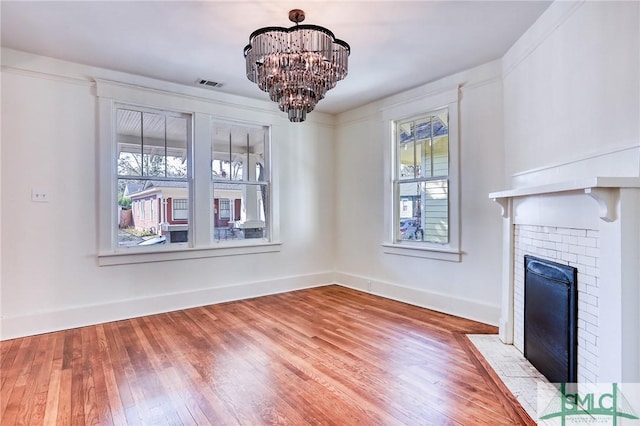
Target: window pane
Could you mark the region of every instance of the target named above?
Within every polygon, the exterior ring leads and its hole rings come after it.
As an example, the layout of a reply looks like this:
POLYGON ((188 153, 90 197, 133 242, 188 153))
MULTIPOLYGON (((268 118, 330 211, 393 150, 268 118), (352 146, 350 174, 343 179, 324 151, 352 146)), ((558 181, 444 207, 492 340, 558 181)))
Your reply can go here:
POLYGON ((137 111, 118 109, 116 114, 117 118, 116 129, 117 157, 117 166, 119 175, 142 176, 142 146, 141 127, 142 113, 137 111))
POLYGON ((449 158, 448 135, 447 135, 434 138, 432 143, 433 161, 433 176, 448 176, 449 170, 449 158))
POLYGON ((249 149, 249 159, 250 163, 254 163, 255 167, 254 171, 255 175, 251 176, 249 180, 253 181, 264 182, 266 181, 265 159, 265 141, 269 130, 265 127, 254 130, 250 132, 249 149))
POLYGON ((237 124, 228 124, 215 122, 212 126, 212 179, 217 180, 226 180, 242 182, 263 182, 267 181, 265 166, 265 146, 268 133, 268 128, 264 126, 256 127, 237 124))
POLYGON ((164 155, 165 151, 165 119, 164 115, 142 112, 143 124, 142 134, 143 154, 143 174, 146 176, 165 176, 166 164, 164 155))
POLYGON ((416 176, 415 159, 415 143, 412 141, 408 141, 401 144, 398 154, 399 162, 399 170, 398 168, 399 179, 412 179, 416 176))
POLYGON ((231 153, 230 148, 231 140, 230 127, 225 125, 214 125, 212 129, 211 153, 212 167, 212 179, 219 179, 230 180, 231 172, 231 153))
POLYGON ((401 123, 397 126, 397 133, 396 137, 398 142, 397 149, 398 168, 397 171, 399 179, 412 179, 416 176, 415 163, 414 125, 413 121, 401 123))
POLYGON ((144 246, 169 243, 188 242, 189 238, 189 228, 188 221, 189 211, 187 182, 181 181, 160 181, 125 179, 118 179, 118 201, 116 206, 118 213, 118 247, 144 246))
POLYGON ((174 220, 188 220, 188 199, 172 199, 172 216, 174 220))
POLYGON ((398 130, 397 139, 401 144, 410 141, 414 140, 414 121, 408 121, 399 123, 397 128, 398 130))
POLYGON ((415 124, 417 141, 416 144, 417 147, 416 152, 416 166, 417 172, 416 177, 428 177, 432 176, 431 144, 429 129, 430 129, 430 117, 427 118, 416 120, 415 124))
POLYGON ((167 135, 166 144, 166 177, 186 177, 188 160, 187 155, 187 146, 188 134, 187 119, 183 117, 166 116, 167 135))
POLYGON ((448 114, 446 109, 435 114, 432 118, 432 144, 433 166, 433 176, 448 176, 449 170, 449 159, 448 114))
POLYGON ((432 137, 444 136, 449 134, 448 129, 448 111, 446 108, 435 113, 433 117, 432 137))
POLYGON ((266 232, 268 217, 268 212, 266 208, 268 204, 268 195, 267 186, 262 184, 228 183, 214 182, 214 237, 215 241, 226 240, 233 240, 259 238, 267 238, 266 232))
POLYGON ((398 185, 399 193, 399 213, 398 234, 397 238, 400 240, 422 240, 421 215, 421 198, 420 183, 401 183, 398 185))
POLYGON ((446 180, 415 183, 399 183, 399 220, 397 224, 397 240, 409 240, 443 244, 448 243, 448 185, 446 180))
MULTIPOLYGON (((426 176, 429 176, 430 172, 429 167, 430 169, 430 163, 425 163, 423 159, 424 155, 425 147, 425 141, 417 141, 415 144, 415 156, 416 160, 415 171, 415 177, 418 178, 426 176)), ((428 149, 428 145, 427 143, 426 149, 428 149)))
POLYGON ((241 181, 248 180, 244 174, 248 156, 248 146, 247 135, 243 132, 238 132, 237 129, 233 129, 231 136, 231 174, 230 176, 231 180, 241 181))
POLYGON ((423 241, 434 243, 446 244, 449 240, 448 235, 448 229, 449 225, 448 218, 448 180, 439 180, 437 181, 424 182, 422 185, 421 197, 423 208, 422 213, 423 241))
POLYGON ((219 220, 227 222, 231 221, 231 201, 232 200, 219 198, 218 200, 219 208, 219 220))
POLYGON ((129 176, 185 177, 187 173, 187 142, 188 136, 187 119, 183 117, 176 117, 153 113, 121 109, 117 109, 117 116, 118 175, 129 176))

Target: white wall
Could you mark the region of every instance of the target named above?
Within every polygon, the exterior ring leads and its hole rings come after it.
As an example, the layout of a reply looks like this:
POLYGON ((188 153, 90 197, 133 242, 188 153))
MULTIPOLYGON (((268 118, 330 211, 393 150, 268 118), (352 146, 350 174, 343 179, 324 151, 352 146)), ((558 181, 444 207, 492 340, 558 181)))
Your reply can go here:
POLYGON ((492 189, 502 184, 503 171, 502 128, 502 87, 500 77, 500 62, 496 61, 360 108, 338 116, 336 143, 337 167, 336 171, 337 199, 336 278, 339 283, 396 299, 446 312, 497 324, 499 313, 501 265, 501 221, 498 207, 488 200, 487 195, 492 189), (390 143, 385 131, 381 110, 406 101, 421 98, 428 99, 431 94, 454 88, 462 84, 460 105, 461 231, 462 261, 456 262, 428 259, 384 253, 381 244, 388 241, 385 235, 385 211, 391 208, 384 203, 385 180, 384 173, 384 157, 390 143))
POLYGON ((1 236, 1 339, 10 337, 333 282, 359 288, 404 301, 496 324, 499 316, 502 227, 498 206, 487 200, 487 193, 507 187, 567 180, 587 176, 640 176, 640 4, 636 2, 555 2, 500 61, 494 62, 342 114, 335 119, 315 111, 304 124, 290 125, 273 104, 179 86, 7 50, 2 51, 1 236), (212 106, 233 116, 275 124, 283 138, 275 140, 282 251, 274 253, 103 267, 96 263, 97 241, 97 116, 94 77, 160 87, 210 99, 212 106), (460 107, 461 263, 385 254, 384 153, 387 146, 381 108, 451 88, 462 83, 460 107), (50 191, 50 203, 31 203, 30 196, 33 187, 43 187, 50 191))
MULTIPOLYGON (((504 103, 505 185, 501 188, 535 186, 598 177, 640 177, 640 2, 555 1, 503 57, 504 103)), ((587 312, 599 312, 597 337, 599 361, 589 370, 594 373, 588 380, 637 382, 640 377, 640 319, 638 315, 640 274, 638 266, 638 218, 640 214, 637 188, 622 188, 613 192, 615 211, 612 221, 597 219, 595 201, 585 197, 584 190, 513 199, 512 217, 505 220, 505 269, 509 268, 510 235, 513 231, 508 223, 576 228, 597 229, 599 234, 597 266, 602 273, 598 278, 599 298, 596 306, 586 307, 587 312)), ((505 295, 509 295, 510 279, 508 271, 505 275, 505 295)), ((508 318, 508 302, 504 310, 508 318)), ((579 276, 578 285, 585 285, 579 276)))
POLYGON ((506 186, 528 186, 594 176, 640 176, 640 2, 588 2, 555 2, 507 53, 503 59, 506 186))
POLYGON ((290 124, 271 102, 256 101, 163 83, 6 50, 2 51, 2 235, 1 339, 186 307, 283 291, 333 282, 334 189, 332 117, 316 112, 303 124, 290 124), (210 103, 228 116, 275 125, 280 136, 273 141, 277 167, 274 178, 279 186, 280 235, 282 243, 281 252, 101 267, 97 265, 97 196, 103 185, 97 180, 98 125, 94 77, 122 80, 180 91, 198 97, 210 98, 210 103), (31 202, 31 188, 45 188, 50 193, 50 203, 31 202))

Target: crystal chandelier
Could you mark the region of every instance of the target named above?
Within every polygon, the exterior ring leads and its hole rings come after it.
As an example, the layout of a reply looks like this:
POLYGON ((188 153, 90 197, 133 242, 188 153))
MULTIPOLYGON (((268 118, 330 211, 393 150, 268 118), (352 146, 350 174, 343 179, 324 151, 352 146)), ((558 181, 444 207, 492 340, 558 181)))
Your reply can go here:
POLYGON ((289 11, 289 19, 297 25, 289 28, 277 27, 267 27, 256 30, 250 36, 250 43, 243 49, 246 62, 246 72, 248 79, 257 84, 260 89, 268 93, 271 100, 278 103, 280 110, 287 112, 290 122, 303 122, 306 118, 306 114, 314 109, 318 101, 324 98, 327 91, 335 87, 336 83, 346 77, 348 70, 348 57, 350 53, 350 46, 345 42, 336 38, 332 32, 324 27, 313 25, 299 25, 305 18, 304 11, 297 9, 289 11))

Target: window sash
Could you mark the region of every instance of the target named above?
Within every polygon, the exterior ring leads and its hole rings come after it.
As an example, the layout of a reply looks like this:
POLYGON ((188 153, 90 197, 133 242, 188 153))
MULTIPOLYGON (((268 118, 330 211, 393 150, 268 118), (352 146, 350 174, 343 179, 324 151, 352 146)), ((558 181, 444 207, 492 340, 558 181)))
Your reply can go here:
MULTIPOLYGON (((163 245, 146 246, 148 236, 160 236, 163 232, 172 249, 193 246, 191 229, 194 221, 190 220, 190 203, 185 210, 178 208, 172 203, 170 215, 164 210, 164 215, 154 215, 153 204, 159 202, 165 203, 168 198, 176 198, 171 185, 167 185, 166 189, 161 186, 165 183, 177 182, 185 193, 186 199, 192 199, 192 186, 193 114, 142 107, 123 102, 111 101, 110 106, 110 138, 112 146, 110 160, 114 174, 111 178, 112 194, 117 194, 115 198, 120 198, 121 184, 128 182, 142 185, 137 192, 142 199, 138 204, 138 215, 134 211, 133 223, 126 224, 135 226, 135 232, 126 238, 121 232, 119 218, 112 223, 110 251, 123 253, 164 249, 163 245), (183 233, 187 231, 188 238, 171 238, 174 231, 183 233), (168 163, 174 158, 182 158, 177 167, 168 163), (149 182, 157 183, 147 188, 149 182), (170 166, 176 169, 170 171, 170 166)), ((111 200, 111 208, 118 209, 117 201, 111 200)), ((105 105, 101 98, 101 116, 105 105)), ((104 247, 103 237, 101 233, 101 247, 104 247)), ((136 192, 128 195, 135 197, 136 192)))
MULTIPOLYGON (((441 108, 407 119, 395 120, 393 126, 393 144, 395 154, 393 168, 393 200, 394 218, 392 226, 393 232, 392 241, 397 244, 407 242, 427 245, 431 244, 444 245, 450 243, 449 180, 448 174, 441 174, 435 173, 434 150, 434 140, 445 138, 449 139, 449 129, 448 108, 441 108), (442 198, 446 210, 442 212, 442 201, 427 202, 434 199, 427 196, 429 183, 444 182, 446 197, 442 198), (434 117, 446 115, 447 119, 447 132, 437 136, 434 131, 435 124, 434 117), (410 204, 418 204, 419 208, 409 212, 402 210, 403 202, 407 204, 413 196, 418 198, 410 204), (403 197, 401 187, 410 188, 416 184, 416 195, 403 197), (419 136, 418 124, 427 122, 428 134, 419 136), (413 172, 413 177, 408 177, 400 172, 407 169, 413 172), (407 130, 409 136, 403 142, 402 133, 407 130), (427 207, 435 210, 435 214, 427 214, 427 207), (428 167, 423 167, 424 160, 428 158, 428 167), (407 218, 407 212, 412 216, 407 218), (426 142, 428 142, 428 155, 426 142), (426 168, 429 175, 424 172, 426 168)), ((447 141, 446 168, 448 173, 451 159, 447 141)))
POLYGON ((245 240, 249 239, 271 241, 273 230, 271 224, 272 206, 270 202, 271 182, 269 162, 270 162, 270 130, 268 126, 218 120, 212 120, 211 157, 211 183, 213 191, 213 204, 218 208, 212 215, 214 238, 216 243, 232 240, 245 240), (227 209, 227 198, 229 205, 227 209))

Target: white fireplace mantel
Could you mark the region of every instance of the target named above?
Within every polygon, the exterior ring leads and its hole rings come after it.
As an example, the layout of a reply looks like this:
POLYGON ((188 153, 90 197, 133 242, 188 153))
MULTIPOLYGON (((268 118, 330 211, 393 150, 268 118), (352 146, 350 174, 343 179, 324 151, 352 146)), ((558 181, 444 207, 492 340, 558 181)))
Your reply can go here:
POLYGON ((640 382, 640 276, 640 177, 592 177, 536 186, 522 187, 490 193, 489 198, 502 206, 503 228, 503 254, 501 312, 499 324, 500 338, 505 343, 514 344, 514 281, 515 267, 514 228, 524 226, 536 226, 550 233, 555 229, 591 230, 598 235, 598 244, 594 249, 596 258, 594 268, 599 295, 596 307, 599 314, 597 343, 599 350, 596 374, 598 380, 606 382, 640 382))
POLYGON ((508 204, 508 200, 512 198, 551 194, 567 192, 582 192, 588 195, 596 201, 599 206, 600 218, 605 221, 610 222, 616 220, 616 213, 615 209, 618 201, 620 188, 640 188, 640 178, 630 177, 596 177, 592 178, 562 182, 538 186, 526 187, 490 193, 488 197, 502 206, 502 215, 505 219, 509 213, 508 204))

